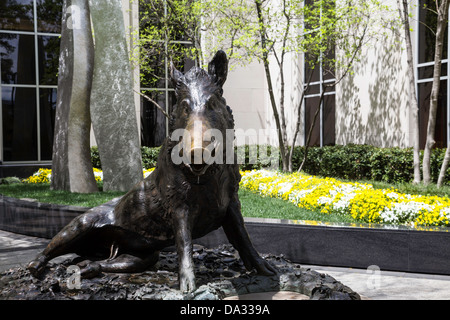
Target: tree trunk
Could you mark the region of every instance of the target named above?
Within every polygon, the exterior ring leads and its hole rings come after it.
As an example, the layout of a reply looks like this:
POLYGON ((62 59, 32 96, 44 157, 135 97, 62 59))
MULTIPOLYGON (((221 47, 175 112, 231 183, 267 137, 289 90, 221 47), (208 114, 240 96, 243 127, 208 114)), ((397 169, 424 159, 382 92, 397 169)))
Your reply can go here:
POLYGON ((267 57, 264 60, 264 65, 269 94, 272 108, 277 128, 278 137, 281 156, 282 162, 282 171, 289 171, 289 167, 292 167, 289 163, 287 146, 284 140, 284 136, 280 122, 279 115, 277 108, 273 91, 273 87, 269 65, 267 57))
POLYGON ((443 0, 437 10, 438 17, 437 20, 436 37, 433 79, 430 101, 429 120, 428 118, 427 137, 424 150, 423 163, 423 183, 428 185, 431 181, 431 151, 435 143, 435 131, 437 108, 438 98, 440 86, 441 64, 444 34, 447 23, 449 0, 443 0))
POLYGON ((303 168, 307 160, 309 145, 313 129, 314 129, 316 120, 320 112, 321 106, 324 99, 325 90, 324 86, 326 85, 322 84, 323 87, 319 102, 318 107, 316 111, 308 133, 307 140, 305 146, 305 151, 303 159, 301 164, 298 169, 299 173, 303 168))
POLYGON ((397 0, 397 3, 400 16, 402 20, 404 29, 406 46, 408 70, 409 86, 409 99, 413 121, 413 154, 414 182, 415 184, 420 183, 421 179, 420 166, 420 151, 419 128, 419 111, 416 91, 414 71, 414 65, 410 30, 408 0, 397 0))
POLYGON ((94 52, 88 4, 88 0, 66 0, 63 5, 63 15, 59 66, 57 103, 55 119, 55 132, 53 148, 51 190, 63 190, 81 193, 89 193, 98 191, 92 167, 90 152, 90 132, 91 120, 89 111, 90 95, 94 58, 94 52))
POLYGON ((437 184, 437 187, 440 188, 443 184, 450 159, 450 150, 449 146, 446 150, 446 151, 443 162, 441 167, 439 176, 437 184))
POLYGON ((304 97, 309 88, 311 81, 313 73, 314 72, 311 72, 306 84, 306 86, 303 90, 300 99, 299 104, 297 108, 298 110, 297 117, 297 121, 295 130, 291 147, 289 151, 289 155, 288 156, 290 162, 292 166, 293 161, 292 159, 296 141, 298 134, 300 130, 301 118, 301 107, 303 103, 304 97))

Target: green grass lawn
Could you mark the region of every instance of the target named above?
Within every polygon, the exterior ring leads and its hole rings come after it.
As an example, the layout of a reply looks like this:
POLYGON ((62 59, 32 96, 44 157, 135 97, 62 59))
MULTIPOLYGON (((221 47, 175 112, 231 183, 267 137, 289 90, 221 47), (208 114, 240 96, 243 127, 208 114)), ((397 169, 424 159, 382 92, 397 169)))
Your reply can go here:
MULTIPOLYGON (((250 217, 302 220, 310 220, 332 222, 355 222, 349 217, 323 214, 319 212, 300 208, 289 202, 273 198, 263 197, 248 190, 240 189, 239 193, 242 209, 243 216, 250 217)), ((29 198, 38 200, 40 202, 62 204, 86 207, 94 207, 106 202, 113 198, 125 194, 122 192, 100 192, 88 194, 72 193, 64 191, 58 191, 50 190, 49 184, 36 184, 16 183, 18 184, 0 185, 0 194, 11 197, 18 198, 29 198)))
POLYGON ((319 211, 309 210, 298 207, 292 203, 284 200, 262 196, 253 192, 241 188, 239 191, 239 196, 241 203, 242 214, 246 217, 271 218, 278 219, 303 220, 310 220, 328 222, 355 222, 355 220, 348 216, 332 214, 324 214, 319 211))
POLYGON ((50 190, 50 184, 38 184, 16 183, 14 184, 4 185, 0 185, 0 194, 11 197, 18 198, 25 198, 34 199, 40 202, 45 203, 63 204, 68 205, 87 207, 92 207, 100 205, 116 197, 124 194, 124 192, 118 192, 114 191, 90 193, 91 194, 77 193, 73 193, 66 191, 60 191, 50 190))

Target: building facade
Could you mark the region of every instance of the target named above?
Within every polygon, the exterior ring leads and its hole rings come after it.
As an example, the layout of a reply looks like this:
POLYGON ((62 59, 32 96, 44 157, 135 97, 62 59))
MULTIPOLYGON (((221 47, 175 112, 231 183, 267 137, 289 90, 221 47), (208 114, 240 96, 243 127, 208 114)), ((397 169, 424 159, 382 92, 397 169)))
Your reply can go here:
MULTIPOLYGON (((38 168, 51 165, 57 91, 60 26, 62 11, 62 1, 36 0, 5 0, 0 3, 0 70, 1 74, 0 93, 0 177, 14 175, 26 177, 38 168)), ((355 64, 354 72, 325 93, 309 144, 316 146, 340 144, 370 144, 382 147, 410 147, 413 143, 413 124, 408 98, 406 55, 400 29, 395 31, 383 41, 363 48, 360 61, 355 64)), ((256 62, 244 67, 239 67, 229 72, 224 88, 224 95, 233 110, 236 128, 245 134, 246 138, 239 143, 269 143, 277 146, 276 129, 270 103, 263 66, 256 62)), ((425 142, 434 58, 434 36, 430 29, 436 22, 432 11, 423 9, 423 5, 433 6, 434 0, 418 0, 410 5, 413 15, 411 19, 417 93, 420 107, 420 136, 422 148, 425 142)), ((303 55, 289 55, 285 69, 286 83, 286 106, 289 132, 293 133, 297 118, 296 109, 301 105, 301 128, 296 143, 304 146, 317 107, 323 83, 332 82, 332 78, 320 71, 315 73, 303 101, 299 101, 306 82, 304 78, 308 72, 303 55)), ((136 94, 135 105, 140 131, 141 144, 152 147, 160 145, 167 134, 168 121, 156 107, 144 98, 136 94)), ((450 103, 447 98, 450 88, 448 54, 448 36, 446 35, 444 49, 436 131, 437 147, 447 147, 450 133, 450 103)), ((135 71, 135 89, 150 96, 170 113, 174 100, 174 91, 168 79, 168 60, 162 57, 157 82, 139 77, 139 70, 135 71)), ((139 26, 139 6, 131 1, 122 0, 125 24, 132 30, 139 26)), ((191 45, 182 39, 160 39, 163 43, 175 42, 180 45, 191 45)), ((196 63, 188 60, 184 65, 184 72, 196 63)), ((389 4, 395 8, 397 1, 389 0, 389 4)), ((91 133, 91 142, 95 145, 95 137, 91 133)), ((130 31, 130 49, 133 44, 130 31)))

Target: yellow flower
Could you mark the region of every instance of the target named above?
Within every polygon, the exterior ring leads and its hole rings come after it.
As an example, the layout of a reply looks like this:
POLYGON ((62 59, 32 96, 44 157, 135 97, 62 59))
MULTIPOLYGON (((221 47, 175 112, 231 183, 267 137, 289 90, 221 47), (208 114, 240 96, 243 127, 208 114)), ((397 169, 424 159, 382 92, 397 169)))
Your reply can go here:
POLYGON ((40 169, 31 176, 23 180, 24 182, 29 183, 49 183, 51 178, 51 169, 40 168, 40 169))
POLYGON ((374 189, 372 185, 353 182, 344 182, 331 178, 321 178, 296 172, 290 174, 265 170, 253 170, 251 171, 241 171, 242 177, 240 187, 249 190, 257 192, 262 195, 279 198, 293 203, 302 208, 318 210, 327 214, 347 214, 357 220, 372 223, 386 223, 403 224, 419 226, 448 226, 450 213, 450 201, 449 197, 426 196, 403 194, 392 188, 383 190, 379 189, 374 189))
MULTIPOLYGON (((51 179, 51 175, 52 173, 51 169, 40 168, 40 169, 31 176, 23 180, 23 182, 28 183, 50 183, 51 179)), ((103 174, 102 170, 97 168, 93 168, 93 171, 95 179, 98 182, 103 180, 103 174)), ((145 177, 146 177, 151 173, 153 172, 155 168, 152 168, 148 169, 143 169, 144 178, 145 177)))

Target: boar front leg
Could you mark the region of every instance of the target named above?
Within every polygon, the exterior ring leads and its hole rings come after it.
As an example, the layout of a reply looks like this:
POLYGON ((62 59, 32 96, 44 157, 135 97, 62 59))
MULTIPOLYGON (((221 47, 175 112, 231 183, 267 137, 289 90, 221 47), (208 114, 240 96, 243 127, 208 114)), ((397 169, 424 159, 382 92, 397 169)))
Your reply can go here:
POLYGON ((240 257, 248 271, 254 269, 260 274, 265 275, 272 275, 276 273, 276 270, 265 260, 261 257, 254 247, 250 239, 244 224, 244 222, 241 211, 240 201, 236 195, 232 200, 229 205, 226 218, 222 225, 226 235, 231 244, 238 250, 240 257))
POLYGON ((195 291, 196 288, 195 279, 193 257, 192 258, 193 249, 191 227, 189 216, 189 212, 187 208, 179 208, 174 214, 173 219, 174 217, 173 225, 179 264, 179 275, 180 291, 185 293, 195 291))

